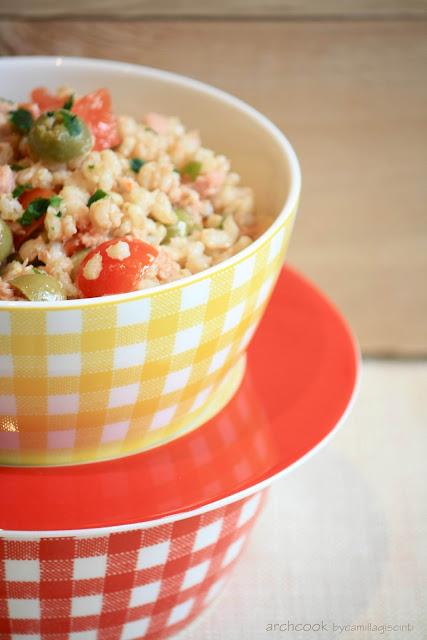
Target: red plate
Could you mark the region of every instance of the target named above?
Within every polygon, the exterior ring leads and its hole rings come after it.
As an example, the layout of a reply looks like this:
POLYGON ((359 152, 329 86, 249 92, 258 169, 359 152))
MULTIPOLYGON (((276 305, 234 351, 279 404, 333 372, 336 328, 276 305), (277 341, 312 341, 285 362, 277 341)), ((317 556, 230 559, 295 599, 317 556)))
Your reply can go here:
POLYGON ((344 320, 326 298, 302 277, 287 268, 281 275, 266 314, 249 350, 247 372, 239 391, 225 409, 201 428, 165 446, 119 460, 76 466, 41 468, 0 467, 0 526, 3 530, 50 531, 107 527, 157 520, 176 514, 226 502, 228 497, 244 496, 264 486, 315 448, 333 431, 349 406, 356 383, 358 367, 358 351, 351 333, 344 320))

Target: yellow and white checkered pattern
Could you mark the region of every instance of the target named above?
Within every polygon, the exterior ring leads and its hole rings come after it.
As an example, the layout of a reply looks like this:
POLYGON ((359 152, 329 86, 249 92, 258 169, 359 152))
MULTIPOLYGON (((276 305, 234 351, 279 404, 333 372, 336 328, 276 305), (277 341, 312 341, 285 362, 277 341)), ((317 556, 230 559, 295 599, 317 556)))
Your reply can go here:
POLYGON ((249 255, 212 273, 201 273, 196 282, 177 281, 172 288, 141 292, 141 297, 117 303, 107 297, 101 302, 67 308, 13 308, 0 310, 0 464, 50 464, 73 463, 118 456, 149 448, 172 438, 206 419, 208 403, 211 415, 224 396, 220 383, 244 352, 262 314, 281 267, 294 220, 294 212, 274 234, 267 232, 262 243, 249 255))

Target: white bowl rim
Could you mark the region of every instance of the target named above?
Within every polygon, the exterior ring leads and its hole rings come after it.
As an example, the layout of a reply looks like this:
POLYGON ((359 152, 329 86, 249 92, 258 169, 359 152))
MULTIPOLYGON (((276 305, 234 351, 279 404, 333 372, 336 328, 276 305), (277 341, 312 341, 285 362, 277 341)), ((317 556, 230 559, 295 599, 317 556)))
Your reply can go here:
POLYGON ((286 137, 269 119, 244 101, 222 90, 195 79, 168 71, 131 63, 103 59, 67 56, 5 56, 0 59, 0 69, 4 67, 23 66, 38 63, 59 67, 69 64, 84 69, 102 67, 129 74, 173 81, 187 87, 209 95, 238 109, 250 117, 260 126, 268 131, 278 142, 287 161, 290 181, 289 192, 283 207, 271 225, 250 245, 230 258, 199 273, 168 283, 162 284, 146 289, 123 294, 118 294, 96 298, 86 298, 53 302, 9 301, 0 301, 0 309, 7 310, 16 308, 23 309, 63 309, 130 301, 149 297, 168 290, 190 285, 242 261, 249 257, 268 240, 275 235, 288 217, 296 210, 301 190, 301 175, 300 166, 295 151, 286 137))
POLYGON ((300 466, 320 451, 336 434, 345 422, 351 412, 359 394, 361 381, 361 355, 358 343, 350 331, 349 336, 352 341, 355 356, 356 372, 354 386, 346 408, 336 423, 325 437, 315 446, 294 462, 284 469, 242 490, 207 504, 185 511, 150 520, 128 524, 78 529, 56 530, 10 530, 0 529, 0 538, 10 538, 23 540, 37 538, 59 538, 66 537, 87 538, 93 536, 99 536, 136 530, 142 530, 176 522, 213 511, 234 503, 267 489, 273 482, 286 475, 300 466))

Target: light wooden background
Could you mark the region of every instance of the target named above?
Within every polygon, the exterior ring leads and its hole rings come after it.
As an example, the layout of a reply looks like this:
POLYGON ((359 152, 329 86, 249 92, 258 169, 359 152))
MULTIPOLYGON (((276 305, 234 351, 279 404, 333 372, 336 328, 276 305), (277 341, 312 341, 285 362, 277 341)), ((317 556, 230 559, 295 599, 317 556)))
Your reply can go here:
POLYGON ((0 55, 53 54, 103 57, 140 63, 186 74, 228 90, 259 108, 284 130, 297 150, 303 169, 303 199, 288 260, 314 280, 336 301, 358 334, 364 354, 374 356, 424 357, 427 352, 427 3, 422 0, 268 0, 219 0, 215 3, 163 0, 91 0, 87 1, 3 0, 0 9, 0 55))

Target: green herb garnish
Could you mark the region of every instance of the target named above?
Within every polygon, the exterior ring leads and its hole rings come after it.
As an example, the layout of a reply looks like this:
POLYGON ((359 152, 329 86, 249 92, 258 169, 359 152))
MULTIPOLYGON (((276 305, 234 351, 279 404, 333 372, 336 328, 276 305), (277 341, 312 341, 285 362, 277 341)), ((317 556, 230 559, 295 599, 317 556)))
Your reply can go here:
POLYGON ((46 213, 47 209, 50 204, 50 198, 36 198, 30 203, 19 220, 22 226, 29 226, 33 222, 39 219, 46 213))
POLYGON ((129 162, 131 170, 137 173, 139 172, 140 168, 147 162, 139 158, 132 158, 129 162))
POLYGON ((62 214, 61 210, 60 212, 59 210, 56 214, 56 217, 61 218, 62 214))
POLYGON ((33 124, 33 117, 30 111, 26 110, 27 109, 17 108, 19 109, 9 112, 9 118, 11 122, 18 131, 25 134, 29 132, 33 124))
POLYGON ((67 99, 62 108, 65 110, 71 110, 74 104, 74 94, 70 94, 70 95, 67 99))
POLYGON ((190 177, 192 181, 196 180, 201 170, 202 166, 201 162, 196 161, 192 161, 188 163, 187 163, 181 171, 181 175, 190 177))
POLYGON ((59 196, 54 196, 50 198, 50 205, 54 207, 59 207, 62 201, 62 198, 59 196))
POLYGON ((95 202, 99 200, 108 196, 108 194, 104 191, 100 189, 97 189, 94 194, 90 197, 87 203, 88 208, 89 207, 95 202))
POLYGON ((31 184, 27 184, 19 185, 13 190, 12 194, 13 198, 19 198, 24 192, 25 191, 30 190, 33 188, 31 184))
POLYGON ((79 136, 82 130, 81 122, 77 115, 73 114, 66 110, 62 109, 60 111, 63 121, 63 123, 69 134, 73 137, 79 136))
POLYGON ((39 219, 45 214, 47 210, 50 205, 58 207, 62 199, 58 196, 54 196, 50 198, 37 198, 33 200, 28 206, 19 220, 18 220, 22 226, 28 226, 35 221, 39 219))
POLYGON ((19 171, 23 170, 25 168, 22 165, 14 163, 13 162, 10 166, 11 169, 16 172, 19 171))
POLYGON ((158 135, 158 132, 152 128, 148 126, 145 126, 145 131, 147 131, 155 134, 158 135))

